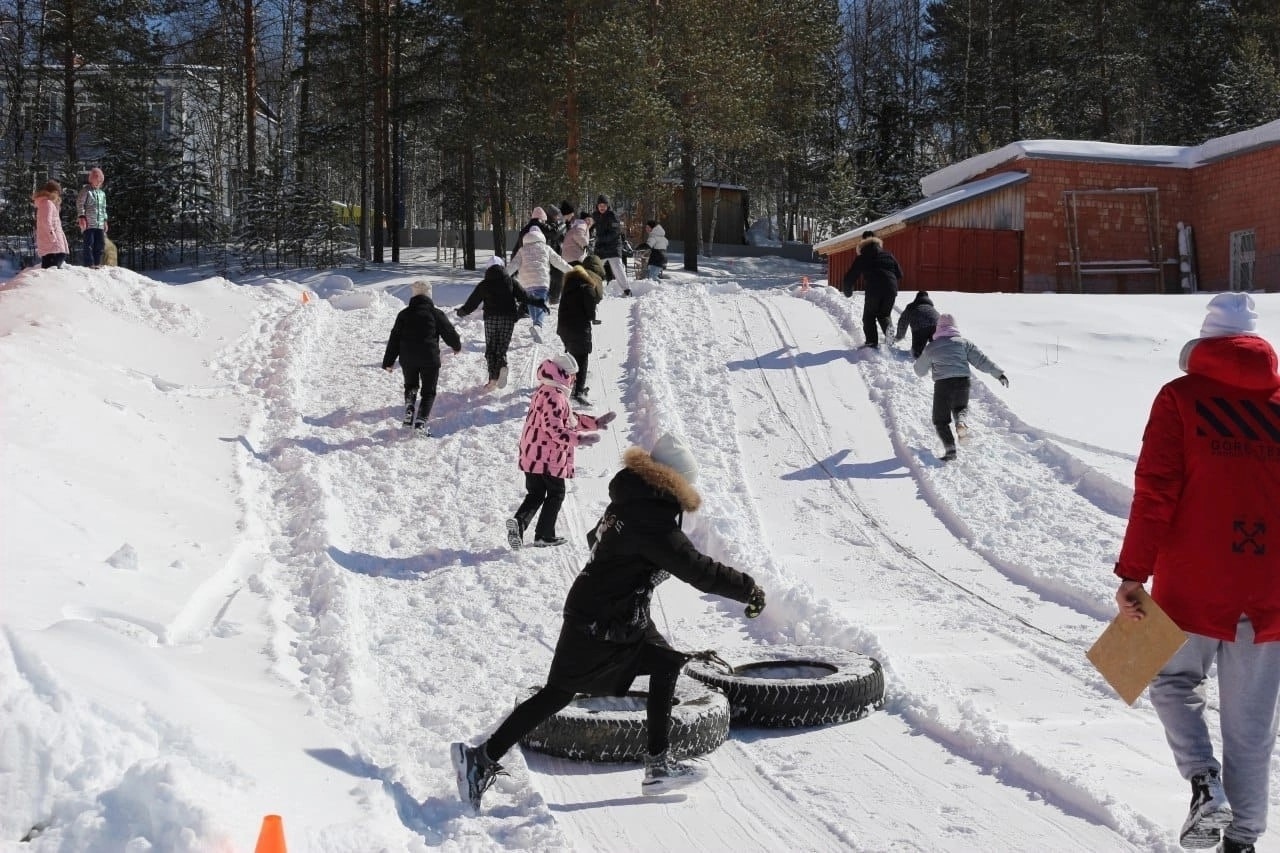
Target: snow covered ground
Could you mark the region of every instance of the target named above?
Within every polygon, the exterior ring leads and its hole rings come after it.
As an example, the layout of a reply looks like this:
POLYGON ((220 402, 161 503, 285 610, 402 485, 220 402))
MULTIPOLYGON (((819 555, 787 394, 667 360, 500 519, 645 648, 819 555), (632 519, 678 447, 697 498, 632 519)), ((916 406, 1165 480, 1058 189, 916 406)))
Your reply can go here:
MULTIPOLYGON (((582 449, 559 526, 570 546, 509 552, 501 529, 524 493, 514 453, 538 361, 556 351, 517 329, 509 388, 484 397, 483 328, 478 315, 458 322, 465 350, 445 356, 431 439, 407 434, 398 422, 401 380, 378 369, 389 328, 414 278, 433 280, 438 304, 456 307, 480 278, 421 251, 396 268, 229 281, 184 271, 159 282, 122 269, 22 271, 0 287, 0 849, 41 851, 251 851, 264 814, 282 814, 290 850, 807 850, 1052 851, 1173 850, 1188 798, 1147 699, 1126 708, 1083 656, 1114 613, 1112 565, 1122 536, 1142 429, 1156 389, 1177 374, 1177 351, 1198 330, 1207 296, 933 295, 1010 376, 1010 389, 979 376, 960 462, 943 467, 928 416, 931 384, 915 377, 906 351, 859 352, 861 298, 799 283, 821 268, 773 259, 707 259, 700 275, 674 270, 652 293, 605 300, 590 370, 595 409, 620 414, 599 445, 582 449), (716 648, 731 661, 762 645, 840 646, 879 658, 887 676, 886 707, 857 722, 812 729, 740 729, 706 760, 712 776, 687 799, 640 797, 638 766, 586 764, 514 750, 478 818, 457 802, 447 744, 482 738, 546 672, 566 590, 586 557, 585 532, 597 520, 623 449, 678 432, 700 458, 703 509, 684 524, 701 549, 752 574, 769 594, 764 615, 748 622, 737 605, 671 581, 658 590, 654 618, 679 648, 716 648)), ((1258 296, 1263 334, 1280 333, 1280 296, 1258 296)))

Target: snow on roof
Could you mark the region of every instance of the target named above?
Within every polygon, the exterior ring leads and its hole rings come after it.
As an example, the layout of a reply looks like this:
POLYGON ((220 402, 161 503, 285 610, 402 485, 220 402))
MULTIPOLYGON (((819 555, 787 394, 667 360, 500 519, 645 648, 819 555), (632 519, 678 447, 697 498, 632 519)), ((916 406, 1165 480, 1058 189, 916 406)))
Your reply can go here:
POLYGON ((1210 140, 1198 146, 1133 145, 1079 140, 1026 140, 1012 143, 994 151, 973 157, 944 168, 922 178, 920 182, 922 194, 930 196, 962 183, 1008 161, 1025 158, 1068 159, 1102 162, 1126 162, 1150 165, 1190 168, 1227 156, 1267 145, 1280 143, 1280 119, 1245 131, 1210 140))
POLYGON ((819 254, 827 255, 860 241, 862 232, 868 230, 874 231, 879 235, 933 212, 987 194, 996 190, 1028 179, 1029 173, 1016 171, 1002 173, 962 185, 922 200, 892 214, 816 244, 813 250, 819 254))
POLYGON ((882 231, 893 230, 922 215, 1027 178, 1027 172, 1002 173, 976 182, 972 178, 1010 161, 1029 158, 1082 160, 1094 162, 1123 162, 1180 168, 1191 168, 1254 149, 1280 143, 1280 119, 1258 127, 1210 140, 1197 146, 1134 145, 1080 140, 1023 140, 965 160, 934 172, 921 179, 920 184, 924 199, 898 212, 816 244, 813 249, 817 254, 828 255, 857 241, 864 230, 882 231))

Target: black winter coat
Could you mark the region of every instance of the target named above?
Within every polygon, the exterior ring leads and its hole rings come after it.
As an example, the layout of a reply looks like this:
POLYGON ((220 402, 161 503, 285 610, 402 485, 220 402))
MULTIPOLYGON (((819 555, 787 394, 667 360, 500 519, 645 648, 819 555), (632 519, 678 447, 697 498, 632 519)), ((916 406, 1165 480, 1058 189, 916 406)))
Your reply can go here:
POLYGON ((939 313, 934 306, 929 296, 918 296, 902 310, 896 329, 896 340, 902 340, 909 326, 915 336, 924 335, 926 331, 932 332, 936 328, 939 317, 939 313))
POLYGON ((442 338, 456 353, 462 348, 458 333, 442 311, 426 295, 416 295, 411 298, 406 308, 399 312, 389 337, 383 361, 383 368, 392 368, 398 357, 403 366, 418 367, 440 364, 439 342, 442 338))
POLYGON ((602 259, 622 257, 620 253, 622 234, 620 221, 614 211, 610 208, 602 214, 593 211, 592 215, 595 224, 593 231, 595 238, 594 253, 602 259))
POLYGON ((620 695, 626 692, 638 671, 639 658, 646 645, 671 649, 650 618, 650 603, 655 587, 672 575, 702 591, 746 602, 755 586, 753 578, 700 553, 680 529, 681 513, 698 509, 701 498, 690 483, 668 467, 657 464, 646 451, 633 447, 624 454, 624 467, 609 484, 610 503, 588 541, 592 546, 591 558, 572 585, 564 606, 564 622, 548 676, 548 685, 579 692, 620 695))
POLYGON ((603 297, 603 288, 600 279, 582 266, 575 265, 572 271, 565 274, 563 291, 559 304, 557 322, 557 333, 564 343, 567 351, 578 353, 590 353, 592 349, 592 321, 596 318, 597 306, 603 297))
MULTIPOLYGON (((457 316, 467 316, 483 304, 486 315, 493 316, 524 316, 528 312, 523 308, 530 303, 530 298, 522 286, 507 274, 503 266, 494 265, 487 268, 482 279, 465 302, 456 310, 457 316)), ((532 304, 546 307, 542 301, 535 299, 532 304)))
POLYGON ((859 278, 863 278, 865 291, 868 295, 881 296, 896 296, 899 284, 903 276, 902 269, 894 256, 883 248, 883 242, 878 238, 871 237, 861 241, 857 258, 843 277, 842 290, 847 297, 851 296, 859 278))

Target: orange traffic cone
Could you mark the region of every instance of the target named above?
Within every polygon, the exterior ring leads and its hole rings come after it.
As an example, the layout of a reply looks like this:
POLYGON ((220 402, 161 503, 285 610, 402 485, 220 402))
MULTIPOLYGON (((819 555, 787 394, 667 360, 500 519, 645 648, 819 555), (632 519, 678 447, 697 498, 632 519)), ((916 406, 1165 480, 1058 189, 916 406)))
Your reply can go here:
POLYGON ((282 819, 280 815, 266 815, 263 819, 261 830, 255 849, 255 853, 287 853, 286 843, 283 831, 282 819))

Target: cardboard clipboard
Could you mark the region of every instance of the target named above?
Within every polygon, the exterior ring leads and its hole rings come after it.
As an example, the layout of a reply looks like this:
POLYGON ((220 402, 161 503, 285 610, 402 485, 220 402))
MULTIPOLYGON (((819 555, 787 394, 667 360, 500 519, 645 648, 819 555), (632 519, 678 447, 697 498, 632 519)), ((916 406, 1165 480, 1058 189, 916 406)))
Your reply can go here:
POLYGON ((1142 620, 1134 621, 1119 615, 1108 626, 1085 655, 1127 704, 1132 705, 1154 677, 1186 641, 1187 636, 1150 597, 1144 589, 1139 588, 1136 593, 1145 616, 1142 620))

